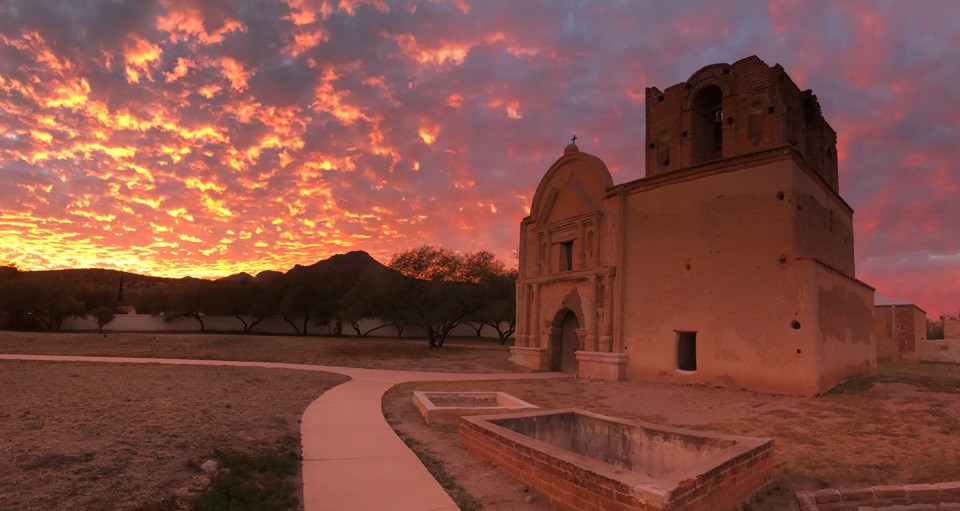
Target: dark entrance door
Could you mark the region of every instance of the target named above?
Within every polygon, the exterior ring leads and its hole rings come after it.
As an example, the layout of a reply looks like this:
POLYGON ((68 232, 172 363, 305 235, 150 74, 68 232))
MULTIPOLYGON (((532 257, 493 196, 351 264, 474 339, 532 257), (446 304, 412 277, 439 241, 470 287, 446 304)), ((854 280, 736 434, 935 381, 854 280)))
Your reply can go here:
POLYGON ((556 339, 555 346, 555 350, 554 365, 553 369, 568 374, 576 374, 578 368, 575 353, 579 347, 579 340, 576 331, 580 326, 575 314, 571 311, 567 311, 562 320, 560 326, 559 339, 556 339))

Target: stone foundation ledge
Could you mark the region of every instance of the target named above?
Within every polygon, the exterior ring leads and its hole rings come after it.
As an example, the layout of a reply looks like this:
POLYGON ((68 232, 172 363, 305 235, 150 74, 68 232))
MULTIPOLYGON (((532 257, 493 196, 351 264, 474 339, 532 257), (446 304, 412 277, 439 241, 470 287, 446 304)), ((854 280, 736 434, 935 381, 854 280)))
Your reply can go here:
POLYGON ((927 484, 885 485, 851 489, 826 489, 796 492, 796 498, 800 511, 960 511, 960 481, 927 484))
POLYGON ((511 347, 509 360, 516 365, 535 371, 548 371, 548 353, 546 348, 530 347, 511 347))
POLYGON ((578 365, 578 377, 580 378, 605 380, 610 381, 620 381, 625 379, 625 373, 627 361, 627 354, 623 353, 597 352, 595 351, 576 351, 575 355, 578 365))

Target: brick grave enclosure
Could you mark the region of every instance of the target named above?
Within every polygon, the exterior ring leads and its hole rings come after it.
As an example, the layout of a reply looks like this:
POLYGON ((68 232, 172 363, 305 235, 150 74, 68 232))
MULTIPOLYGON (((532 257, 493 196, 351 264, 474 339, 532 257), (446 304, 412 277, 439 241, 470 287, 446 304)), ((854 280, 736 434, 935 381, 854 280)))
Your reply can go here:
POLYGON ((932 484, 885 485, 853 489, 826 489, 796 492, 797 502, 801 511, 960 511, 960 481, 932 484))
POLYGON ((773 440, 713 434, 618 419, 575 409, 567 409, 492 416, 463 417, 459 424, 461 441, 468 450, 499 465, 505 472, 529 485, 557 509, 571 511, 724 511, 738 509, 743 502, 770 483, 774 469, 773 440), (560 427, 543 432, 544 425, 564 415, 577 417, 560 427), (600 443, 612 438, 611 445, 622 452, 606 453, 600 443), (540 430, 532 437, 516 430, 528 432, 531 428, 540 430), (515 425, 517 420, 528 420, 527 424, 515 425))

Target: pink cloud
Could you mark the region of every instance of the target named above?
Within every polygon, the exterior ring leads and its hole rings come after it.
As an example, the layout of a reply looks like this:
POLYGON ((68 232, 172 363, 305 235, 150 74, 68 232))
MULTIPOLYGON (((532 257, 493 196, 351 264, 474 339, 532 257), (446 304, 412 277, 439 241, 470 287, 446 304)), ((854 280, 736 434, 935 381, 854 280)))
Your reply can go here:
POLYGON ((770 64, 780 62, 798 85, 814 89, 839 137, 842 194, 854 208, 859 276, 888 296, 915 301, 931 315, 960 308, 956 214, 955 142, 960 134, 960 92, 955 87, 960 46, 949 16, 956 9, 950 2, 897 3, 771 2, 765 11, 748 2, 731 2, 719 11, 683 3, 653 4, 643 9, 615 3, 561 4, 544 1, 504 3, 456 0, 419 3, 293 0, 257 2, 147 1, 106 10, 86 3, 15 0, 0 6, 0 109, 0 168, 10 186, 0 191, 0 261, 28 267, 104 266, 165 275, 213 276, 304 264, 352 248, 366 249, 382 260, 406 248, 428 242, 456 250, 489 249, 513 264, 520 222, 539 179, 575 132, 580 148, 604 158, 618 182, 643 177, 644 89, 680 83, 705 64, 734 61, 756 52, 770 64))

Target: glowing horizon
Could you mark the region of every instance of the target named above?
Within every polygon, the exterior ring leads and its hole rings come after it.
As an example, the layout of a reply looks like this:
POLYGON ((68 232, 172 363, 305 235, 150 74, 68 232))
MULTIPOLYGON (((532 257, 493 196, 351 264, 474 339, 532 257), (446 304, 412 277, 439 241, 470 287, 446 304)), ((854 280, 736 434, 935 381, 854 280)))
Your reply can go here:
POLYGON ((800 87, 813 89, 839 138, 841 194, 855 210, 857 276, 887 297, 916 303, 931 316, 960 309, 960 243, 952 233, 958 220, 955 145, 960 136, 960 69, 942 63, 960 61, 960 41, 954 20, 960 7, 946 0, 913 4, 810 1, 726 2, 721 12, 710 2, 657 3, 356 0, 286 0, 248 1, 154 0, 102 3, 80 1, 14 0, 0 4, 0 172, 8 185, 0 189, 0 262, 28 270, 99 267, 156 276, 216 278, 244 271, 285 270, 352 250, 365 250, 384 264, 396 253, 425 243, 467 253, 487 249, 514 267, 521 218, 526 215, 537 183, 575 132, 580 149, 603 158, 619 183, 643 177, 644 89, 680 83, 706 64, 737 61, 754 53, 771 65, 779 62, 800 87))

